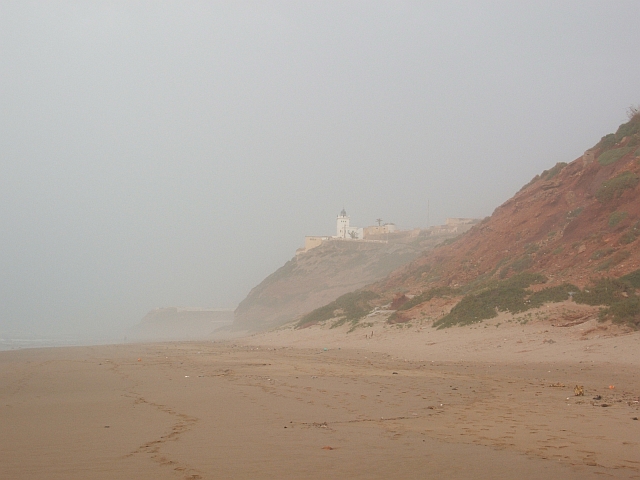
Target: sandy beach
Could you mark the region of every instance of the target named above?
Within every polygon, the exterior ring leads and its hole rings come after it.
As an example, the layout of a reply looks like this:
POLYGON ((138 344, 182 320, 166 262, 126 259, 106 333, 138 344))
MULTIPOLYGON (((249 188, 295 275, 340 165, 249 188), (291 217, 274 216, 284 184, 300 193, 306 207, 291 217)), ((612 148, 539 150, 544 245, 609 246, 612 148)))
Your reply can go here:
POLYGON ((426 326, 399 327, 378 325, 353 331, 315 327, 299 331, 288 329, 222 342, 198 342, 34 349, 0 352, 0 479, 161 478, 364 478, 544 478, 549 479, 640 478, 640 384, 638 350, 640 335, 604 327, 593 320, 563 327, 550 321, 503 325, 498 320, 475 326, 438 331, 426 326), (584 396, 574 396, 574 386, 583 386, 584 396))

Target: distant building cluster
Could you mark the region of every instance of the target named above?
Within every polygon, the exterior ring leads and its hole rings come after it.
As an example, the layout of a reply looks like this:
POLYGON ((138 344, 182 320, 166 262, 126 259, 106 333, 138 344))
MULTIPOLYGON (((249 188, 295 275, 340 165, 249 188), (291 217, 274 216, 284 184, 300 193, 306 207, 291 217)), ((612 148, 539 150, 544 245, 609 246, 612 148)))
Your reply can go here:
POLYGON ((396 232, 397 228, 393 223, 387 223, 382 225, 367 227, 356 227, 350 225, 350 218, 344 208, 337 217, 336 226, 336 236, 305 236, 305 246, 297 250, 296 254, 304 253, 320 245, 325 241, 336 240, 359 241, 383 242, 384 240, 370 238, 377 235, 381 235, 396 232))
POLYGON ((445 225, 433 227, 426 230, 416 229, 405 231, 399 230, 394 223, 382 223, 378 219, 378 225, 363 227, 350 226, 350 219, 344 208, 337 217, 335 236, 306 236, 304 247, 297 250, 296 255, 306 252, 321 245, 325 241, 357 241, 366 242, 385 243, 398 237, 417 237, 423 230, 429 234, 434 235, 445 233, 461 233, 471 228, 479 220, 470 218, 448 218, 445 225))
POLYGON ((382 225, 363 227, 356 227, 350 226, 350 220, 344 208, 337 217, 337 231, 336 236, 331 237, 335 239, 352 240, 365 240, 378 235, 393 233, 397 231, 396 225, 392 223, 386 223, 382 225))

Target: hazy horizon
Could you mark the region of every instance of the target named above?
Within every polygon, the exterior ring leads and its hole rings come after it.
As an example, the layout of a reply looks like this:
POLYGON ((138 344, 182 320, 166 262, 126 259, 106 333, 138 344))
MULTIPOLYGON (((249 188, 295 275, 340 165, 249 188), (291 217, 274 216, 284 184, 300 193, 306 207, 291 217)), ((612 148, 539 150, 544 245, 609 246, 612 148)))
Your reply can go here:
POLYGON ((266 276, 292 258, 306 235, 333 235, 336 215, 345 207, 355 226, 373 225, 377 217, 405 228, 427 227, 427 203, 431 225, 443 223, 446 217, 486 217, 534 176, 560 161, 571 162, 626 120, 626 108, 640 103, 640 67, 638 60, 640 2, 499 2, 55 2, 0 1, 0 224, 2 231, 0 290, 0 331, 88 336, 118 333, 137 322, 152 308, 171 306, 233 308, 266 276))

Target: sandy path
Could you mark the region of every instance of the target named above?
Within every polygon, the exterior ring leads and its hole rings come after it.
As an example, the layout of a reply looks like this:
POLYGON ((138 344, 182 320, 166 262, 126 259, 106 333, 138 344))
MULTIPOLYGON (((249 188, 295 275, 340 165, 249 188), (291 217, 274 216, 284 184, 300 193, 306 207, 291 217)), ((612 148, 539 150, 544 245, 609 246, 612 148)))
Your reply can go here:
POLYGON ((439 360, 419 361, 394 354, 396 335, 410 345, 407 334, 391 331, 385 352, 382 339, 375 349, 356 347, 297 348, 274 346, 283 333, 250 338, 251 343, 195 343, 64 348, 0 353, 0 478, 515 478, 640 478, 640 422, 631 419, 639 416, 640 383, 633 362, 550 361, 522 362, 439 360), (573 383, 585 384, 586 397, 573 397, 573 383), (613 374, 617 385, 613 391, 606 388, 613 374), (274 345, 256 347, 258 340, 274 345))

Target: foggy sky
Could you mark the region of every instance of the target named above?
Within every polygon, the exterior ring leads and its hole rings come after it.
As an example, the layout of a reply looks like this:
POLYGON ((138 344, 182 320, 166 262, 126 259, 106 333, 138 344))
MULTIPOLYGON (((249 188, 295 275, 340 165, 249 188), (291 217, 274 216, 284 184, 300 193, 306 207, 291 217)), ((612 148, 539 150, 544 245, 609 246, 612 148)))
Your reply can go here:
POLYGON ((258 282, 293 256, 306 235, 333 235, 336 216, 344 206, 356 226, 370 225, 379 217, 403 227, 426 227, 428 201, 431 224, 443 223, 446 217, 485 217, 538 173, 560 161, 572 161, 626 119, 626 108, 640 102, 640 64, 638 60, 640 2, 448 2, 37 2, 0 0, 0 332, 72 333, 79 335, 116 332, 136 323, 150 309, 161 306, 234 307, 258 282))

